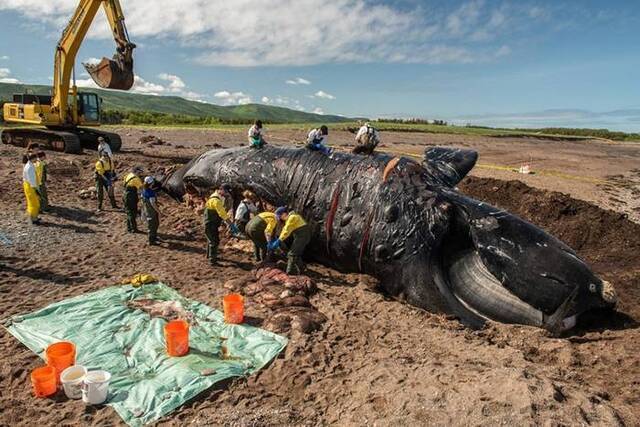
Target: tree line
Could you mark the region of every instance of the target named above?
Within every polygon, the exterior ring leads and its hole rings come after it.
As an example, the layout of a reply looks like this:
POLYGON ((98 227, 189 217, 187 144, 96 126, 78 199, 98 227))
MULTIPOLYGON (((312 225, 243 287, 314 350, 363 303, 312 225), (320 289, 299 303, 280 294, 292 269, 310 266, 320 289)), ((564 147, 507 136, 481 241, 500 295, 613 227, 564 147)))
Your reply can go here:
POLYGON ((137 111, 102 110, 102 124, 108 124, 141 125, 145 124, 152 125, 212 125, 235 124, 249 124, 253 123, 253 119, 235 118, 229 119, 210 116, 197 116, 168 113, 137 111))

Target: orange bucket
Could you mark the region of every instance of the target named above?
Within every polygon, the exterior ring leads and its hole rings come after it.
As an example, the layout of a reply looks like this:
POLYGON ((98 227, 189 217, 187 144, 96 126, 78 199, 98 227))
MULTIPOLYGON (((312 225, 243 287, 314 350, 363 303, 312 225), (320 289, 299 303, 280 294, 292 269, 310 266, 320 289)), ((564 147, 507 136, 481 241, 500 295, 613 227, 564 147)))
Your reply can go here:
POLYGON ((57 373, 57 377, 59 380, 59 375, 67 368, 75 365, 76 353, 76 346, 71 342, 62 341, 52 344, 48 346, 45 352, 46 355, 47 365, 56 369, 57 373))
POLYGON ((244 316, 244 301, 242 296, 238 294, 229 294, 224 297, 223 301, 224 319, 226 323, 239 324, 243 322, 244 316))
POLYGON ((175 357, 183 356, 189 352, 189 323, 183 320, 173 320, 164 325, 164 332, 166 343, 167 355, 175 357))
POLYGON ((33 370, 31 374, 31 378, 34 394, 37 397, 47 397, 56 393, 57 389, 57 380, 58 374, 55 368, 48 366, 43 366, 33 370))

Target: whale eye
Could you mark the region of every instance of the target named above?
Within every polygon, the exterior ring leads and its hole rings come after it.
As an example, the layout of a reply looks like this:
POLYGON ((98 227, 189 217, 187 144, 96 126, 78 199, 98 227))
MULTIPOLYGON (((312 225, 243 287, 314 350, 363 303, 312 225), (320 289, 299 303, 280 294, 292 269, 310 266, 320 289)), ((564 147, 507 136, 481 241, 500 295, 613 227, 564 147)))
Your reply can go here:
POLYGON ((596 284, 592 283, 590 283, 589 286, 589 291, 593 293, 596 293, 597 289, 597 288, 596 284))

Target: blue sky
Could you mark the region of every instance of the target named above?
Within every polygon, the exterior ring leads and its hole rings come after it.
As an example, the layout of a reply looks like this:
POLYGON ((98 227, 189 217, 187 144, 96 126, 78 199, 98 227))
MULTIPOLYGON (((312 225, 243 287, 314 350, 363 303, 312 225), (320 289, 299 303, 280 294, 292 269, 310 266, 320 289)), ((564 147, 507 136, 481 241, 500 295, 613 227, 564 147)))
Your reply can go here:
MULTIPOLYGON (((135 92, 163 95, 177 95, 218 104, 257 102, 326 113, 375 117, 423 117, 502 126, 578 126, 640 131, 640 1, 516 1, 467 0, 463 1, 273 0, 154 0, 121 0, 132 40, 137 43, 135 92)), ((78 0, 56 0, 56 4, 33 0, 0 0, 0 81, 49 84, 55 43, 76 5, 78 0)), ((78 58, 79 62, 110 55, 114 50, 105 18, 100 14, 78 58)), ((78 68, 79 80, 86 85, 92 85, 78 68)))

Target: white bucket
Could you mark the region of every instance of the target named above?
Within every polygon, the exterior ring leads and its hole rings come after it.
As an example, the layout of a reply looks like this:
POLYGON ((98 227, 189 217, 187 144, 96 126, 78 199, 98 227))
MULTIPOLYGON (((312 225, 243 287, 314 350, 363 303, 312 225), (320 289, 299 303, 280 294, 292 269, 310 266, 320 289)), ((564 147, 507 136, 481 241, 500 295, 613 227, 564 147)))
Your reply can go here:
POLYGON ((82 400, 86 403, 96 405, 104 403, 107 399, 109 386, 109 382, 111 378, 111 374, 106 371, 99 370, 97 371, 90 371, 85 375, 82 390, 82 400))
POLYGON ((87 370, 84 366, 77 365, 66 368, 60 375, 60 379, 67 397, 71 399, 80 399, 82 396, 82 386, 87 370))

